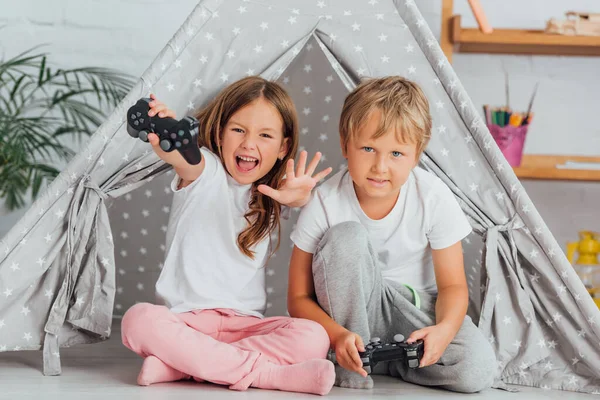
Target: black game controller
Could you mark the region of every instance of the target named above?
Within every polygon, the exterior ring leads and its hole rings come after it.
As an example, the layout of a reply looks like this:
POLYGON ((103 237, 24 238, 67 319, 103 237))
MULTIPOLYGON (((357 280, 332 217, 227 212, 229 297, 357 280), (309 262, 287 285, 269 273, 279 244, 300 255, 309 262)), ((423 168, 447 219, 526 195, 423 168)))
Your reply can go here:
POLYGON ((369 343, 365 346, 365 352, 358 352, 363 363, 363 367, 368 374, 372 373, 372 369, 377 363, 387 361, 403 360, 406 366, 412 369, 420 367, 420 360, 423 358, 424 346, 423 340, 418 340, 411 344, 405 342, 402 334, 395 335, 392 343, 381 343, 379 338, 372 338, 369 343))
MULTIPOLYGON (((403 360, 407 367, 413 369, 419 368, 424 351, 424 344, 423 340, 418 340, 411 344, 404 341, 404 336, 400 334, 396 334, 393 339, 392 343, 382 344, 379 338, 375 337, 365 346, 365 352, 358 352, 363 364, 363 369, 370 375, 373 369, 378 362, 403 360)), ((332 362, 336 363, 335 353, 331 352, 328 357, 332 362)))
POLYGON ((156 133, 159 138, 159 144, 162 150, 169 152, 177 150, 188 163, 194 165, 199 164, 201 160, 201 153, 198 144, 198 131, 199 123, 196 118, 189 116, 185 117, 179 121, 171 118, 161 118, 157 116, 149 116, 148 112, 150 109, 149 103, 153 100, 149 98, 142 98, 133 106, 127 111, 127 131, 130 136, 141 139, 142 141, 148 142, 148 133, 156 133))

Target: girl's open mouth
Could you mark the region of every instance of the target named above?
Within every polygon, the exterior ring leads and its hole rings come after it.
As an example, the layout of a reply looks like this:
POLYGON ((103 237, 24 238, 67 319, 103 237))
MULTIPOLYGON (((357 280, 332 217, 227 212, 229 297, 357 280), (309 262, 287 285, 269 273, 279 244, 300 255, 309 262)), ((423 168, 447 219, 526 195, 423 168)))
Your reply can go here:
POLYGON ((259 160, 253 157, 245 156, 236 156, 236 164, 239 171, 245 173, 252 171, 258 164, 259 160))

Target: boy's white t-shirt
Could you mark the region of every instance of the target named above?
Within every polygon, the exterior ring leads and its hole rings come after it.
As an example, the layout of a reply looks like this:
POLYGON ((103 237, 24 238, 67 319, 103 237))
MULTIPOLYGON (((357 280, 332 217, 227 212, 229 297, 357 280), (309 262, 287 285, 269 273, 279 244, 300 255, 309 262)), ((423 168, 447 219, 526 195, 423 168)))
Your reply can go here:
POLYGON ((400 191, 399 197, 391 212, 380 220, 369 219, 360 206, 350 174, 346 168, 336 174, 316 189, 310 201, 302 210, 291 238, 295 245, 303 251, 313 254, 321 239, 329 228, 340 223, 348 221, 356 221, 365 227, 374 249, 378 254, 383 278, 402 284, 408 284, 416 289, 435 294, 437 290, 433 265, 431 249, 442 249, 450 246, 461 240, 471 232, 472 228, 451 191, 439 178, 421 168, 415 167, 400 191))
POLYGON ((244 255, 237 246, 237 236, 247 225, 244 215, 248 209, 251 185, 240 185, 227 173, 218 156, 203 147, 201 151, 205 161, 205 167, 200 177, 184 188, 178 190, 179 175, 170 184, 174 193, 166 237, 166 255, 163 268, 156 284, 156 293, 159 301, 172 311, 178 313, 201 309, 227 308, 235 310, 238 314, 262 317, 266 307, 265 264, 269 249, 269 237, 265 238, 251 249, 256 252, 254 260, 244 255))

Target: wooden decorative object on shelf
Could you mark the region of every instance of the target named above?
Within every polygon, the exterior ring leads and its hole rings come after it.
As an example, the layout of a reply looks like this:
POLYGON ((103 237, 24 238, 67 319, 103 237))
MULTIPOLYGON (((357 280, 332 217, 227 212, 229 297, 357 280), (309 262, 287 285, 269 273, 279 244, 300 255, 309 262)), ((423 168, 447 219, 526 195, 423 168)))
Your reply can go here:
POLYGON ((591 181, 595 181, 600 182, 600 157, 573 156, 551 155, 526 155, 522 157, 521 166, 513 168, 517 176, 522 179, 562 180, 591 181))
POLYGON ((553 18, 548 21, 545 30, 546 33, 555 34, 575 36, 600 36, 600 14, 596 13, 581 13, 570 11, 565 14, 567 18, 562 20, 553 18))

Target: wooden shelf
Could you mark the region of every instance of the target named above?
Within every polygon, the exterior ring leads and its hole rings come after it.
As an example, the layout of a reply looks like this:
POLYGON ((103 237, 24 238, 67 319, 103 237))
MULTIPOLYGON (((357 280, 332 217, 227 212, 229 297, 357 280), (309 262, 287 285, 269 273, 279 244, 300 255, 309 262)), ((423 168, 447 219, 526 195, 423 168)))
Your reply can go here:
POLYGON ((520 166, 513 168, 517 176, 522 179, 560 180, 591 181, 600 182, 600 169, 583 169, 561 168, 560 166, 568 165, 570 163, 590 163, 600 166, 600 157, 570 156, 548 155, 524 155, 520 166))
POLYGON ((453 15, 449 23, 450 39, 455 51, 467 53, 494 53, 517 54, 552 55, 588 56, 600 56, 600 37, 592 36, 571 36, 545 33, 541 30, 503 29, 495 29, 489 34, 482 33, 478 28, 462 28, 460 15, 453 15))

